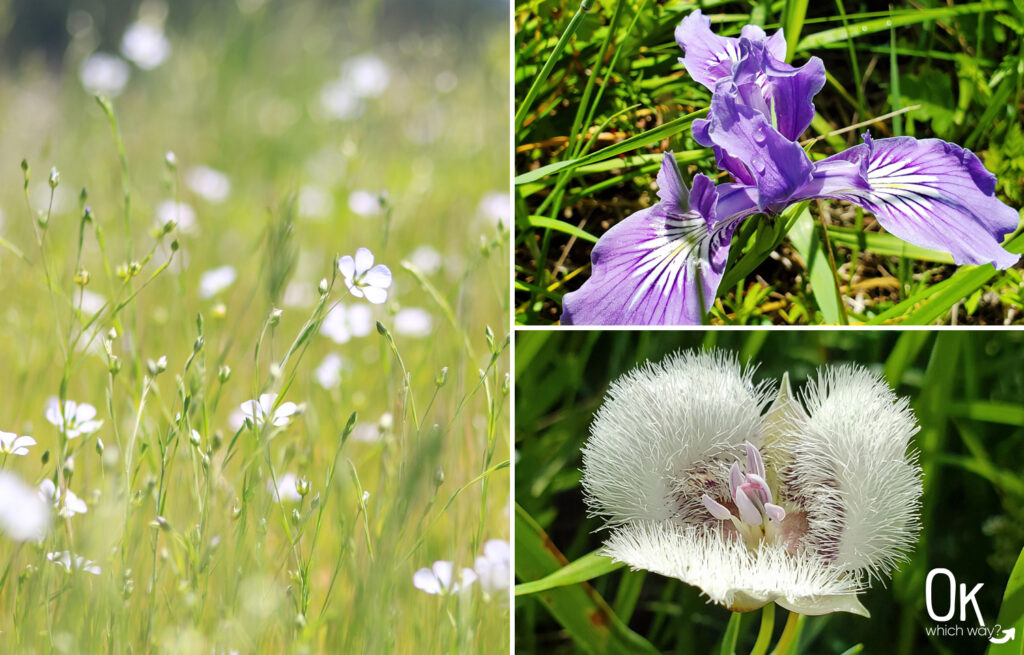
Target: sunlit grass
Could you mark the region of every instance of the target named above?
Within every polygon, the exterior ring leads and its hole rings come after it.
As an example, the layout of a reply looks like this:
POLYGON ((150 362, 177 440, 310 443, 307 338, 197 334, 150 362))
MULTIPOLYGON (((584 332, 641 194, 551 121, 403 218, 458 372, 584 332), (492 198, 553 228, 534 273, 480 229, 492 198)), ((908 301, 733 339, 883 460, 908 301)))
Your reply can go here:
POLYGON ((104 108, 81 85, 76 74, 88 41, 73 40, 57 76, 30 64, 0 76, 0 263, 2 388, 0 428, 37 439, 28 456, 0 458, 0 466, 32 485, 49 478, 87 502, 88 512, 57 520, 42 544, 0 541, 0 650, 7 652, 501 652, 508 644, 508 603, 478 583, 459 594, 431 596, 413 587, 413 572, 443 559, 471 569, 489 539, 508 539, 507 406, 507 234, 487 197, 506 187, 507 57, 502 21, 479 28, 469 40, 413 30, 393 48, 375 41, 367 12, 306 6, 245 13, 206 10, 185 33, 169 31, 173 52, 165 64, 148 72, 135 68, 123 93, 104 108), (347 121, 330 118, 321 94, 350 58, 369 51, 387 62, 391 81, 381 95, 367 97, 362 115, 347 121), (349 292, 335 259, 366 247, 394 274, 387 301, 375 306, 349 292), (43 416, 51 396, 93 404, 104 424, 94 434, 66 440, 43 416), (265 393, 279 394, 271 413, 296 406, 289 422, 242 423, 240 405, 265 393), (96 563, 101 572, 66 571, 45 556, 66 549, 96 563), (223 173, 231 186, 222 202, 203 184, 198 165, 223 173), (353 315, 346 335, 322 325, 336 305, 353 315), (185 203, 169 225, 156 214, 164 201, 185 203), (236 271, 218 283, 202 274, 227 265, 236 271))

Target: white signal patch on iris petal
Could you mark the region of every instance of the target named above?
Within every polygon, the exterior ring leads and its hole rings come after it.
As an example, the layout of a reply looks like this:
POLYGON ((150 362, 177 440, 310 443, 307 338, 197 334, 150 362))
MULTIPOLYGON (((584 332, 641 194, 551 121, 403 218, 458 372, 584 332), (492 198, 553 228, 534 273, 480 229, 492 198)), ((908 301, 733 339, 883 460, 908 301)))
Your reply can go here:
POLYGON ((655 239, 644 244, 638 244, 638 251, 650 249, 639 262, 632 276, 643 278, 632 298, 630 304, 631 308, 641 301, 652 287, 659 287, 661 296, 667 296, 681 281, 679 275, 693 271, 699 265, 699 261, 690 257, 694 250, 699 244, 701 259, 707 258, 710 247, 710 241, 705 221, 699 217, 685 219, 672 217, 667 217, 662 235, 655 239))

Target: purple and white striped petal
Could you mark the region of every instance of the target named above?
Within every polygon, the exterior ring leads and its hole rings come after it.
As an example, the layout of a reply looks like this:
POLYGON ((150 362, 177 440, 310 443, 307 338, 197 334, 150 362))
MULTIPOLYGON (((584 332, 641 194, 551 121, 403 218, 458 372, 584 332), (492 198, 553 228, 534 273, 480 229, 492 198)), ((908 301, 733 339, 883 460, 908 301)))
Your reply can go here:
POLYGON ((675 31, 675 39, 686 55, 679 60, 686 68, 693 79, 713 91, 720 80, 731 77, 733 67, 740 58, 740 40, 744 39, 761 44, 777 61, 784 61, 786 54, 786 42, 781 29, 769 38, 759 26, 749 25, 743 27, 740 38, 723 37, 713 33, 710 28, 710 19, 698 9, 685 17, 675 31))
POLYGON ((994 194, 996 179, 968 149, 938 139, 890 138, 875 141, 865 132, 863 143, 815 164, 813 179, 794 195, 793 201, 811 198, 836 198, 851 202, 874 214, 882 227, 895 236, 918 246, 951 253, 957 264, 991 264, 1004 270, 1016 263, 1021 256, 1007 251, 1000 245, 1005 237, 1017 229, 1020 219, 1018 212, 997 199, 994 194))
POLYGON ((583 287, 564 296, 562 323, 568 325, 665 325, 698 324, 714 300, 728 256, 728 248, 734 229, 741 219, 757 211, 752 188, 735 185, 714 186, 710 179, 702 175, 695 176, 692 190, 687 191, 670 152, 665 154, 659 176, 660 202, 625 219, 602 236, 592 252, 592 274, 583 287))

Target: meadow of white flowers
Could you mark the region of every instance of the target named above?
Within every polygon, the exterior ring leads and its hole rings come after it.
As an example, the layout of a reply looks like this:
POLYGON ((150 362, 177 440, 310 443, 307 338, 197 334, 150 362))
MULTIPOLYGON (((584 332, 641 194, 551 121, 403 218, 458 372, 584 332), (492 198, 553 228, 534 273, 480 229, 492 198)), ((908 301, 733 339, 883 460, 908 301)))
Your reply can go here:
POLYGON ((69 17, 70 44, 59 72, 28 66, 0 73, 0 370, 0 652, 341 653, 501 652, 509 640, 508 310, 507 25, 497 22, 465 43, 440 33, 410 34, 394 47, 372 42, 365 12, 318 4, 286 11, 272 3, 229 3, 210 20, 176 32, 172 6, 148 1, 117 42, 106 48, 96 29, 69 17))

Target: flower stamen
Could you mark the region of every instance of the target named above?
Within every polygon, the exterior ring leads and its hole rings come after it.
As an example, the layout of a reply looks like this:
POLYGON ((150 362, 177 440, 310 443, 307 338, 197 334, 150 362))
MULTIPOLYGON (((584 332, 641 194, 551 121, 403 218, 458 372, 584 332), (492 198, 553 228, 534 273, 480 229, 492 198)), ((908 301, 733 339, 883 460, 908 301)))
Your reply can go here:
POLYGON ((730 521, 747 543, 752 545, 765 538, 778 536, 777 526, 782 522, 786 515, 784 508, 772 502, 773 498, 771 490, 766 480, 766 471, 762 457, 758 449, 747 441, 745 447, 747 458, 747 473, 742 471, 738 462, 734 462, 729 473, 729 487, 731 499, 736 508, 737 516, 727 507, 706 494, 702 496, 703 503, 714 518, 723 521, 730 521))

